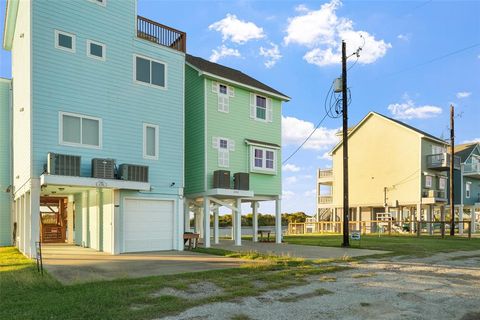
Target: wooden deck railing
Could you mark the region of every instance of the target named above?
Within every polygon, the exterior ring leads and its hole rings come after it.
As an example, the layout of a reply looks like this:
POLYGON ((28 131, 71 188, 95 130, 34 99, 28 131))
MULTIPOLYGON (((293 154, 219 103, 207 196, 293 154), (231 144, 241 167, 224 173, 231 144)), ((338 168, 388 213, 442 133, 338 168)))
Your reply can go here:
POLYGON ((161 24, 141 16, 137 16, 137 37, 150 41, 157 44, 177 50, 186 53, 186 33, 161 24))
MULTIPOLYGON (((349 221, 349 231, 357 231, 363 234, 375 233, 396 234, 415 234, 419 236, 422 234, 437 235, 447 235, 450 228, 450 221, 400 221, 392 220, 388 221, 382 220, 369 220, 367 221, 349 221)), ((289 235, 316 234, 343 233, 343 222, 339 221, 321 221, 319 222, 293 223, 289 223, 287 231, 289 235)), ((464 234, 470 238, 472 233, 476 232, 473 228, 473 224, 469 221, 455 222, 456 234, 462 229, 464 234)))

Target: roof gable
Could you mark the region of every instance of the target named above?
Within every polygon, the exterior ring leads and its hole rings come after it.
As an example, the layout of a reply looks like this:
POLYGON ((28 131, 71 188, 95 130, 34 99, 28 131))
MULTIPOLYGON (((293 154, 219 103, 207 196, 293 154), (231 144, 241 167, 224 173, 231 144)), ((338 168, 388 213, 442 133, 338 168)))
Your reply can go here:
POLYGON ((244 85, 248 87, 252 87, 264 92, 269 93, 281 99, 287 101, 291 99, 284 94, 249 76, 238 70, 205 60, 205 59, 187 54, 186 57, 186 62, 194 68, 210 75, 214 77, 218 77, 222 78, 244 85))
POLYGON ((479 155, 480 153, 480 143, 472 143, 470 144, 464 144, 455 146, 455 155, 460 157, 461 159, 461 163, 467 162, 468 158, 474 153, 475 149, 479 155))

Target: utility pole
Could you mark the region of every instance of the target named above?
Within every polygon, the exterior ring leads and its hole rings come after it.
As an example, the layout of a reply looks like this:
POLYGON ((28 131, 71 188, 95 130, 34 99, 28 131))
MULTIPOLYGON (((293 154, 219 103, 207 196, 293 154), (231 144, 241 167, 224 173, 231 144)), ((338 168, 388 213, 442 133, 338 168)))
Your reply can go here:
POLYGON ((346 45, 345 41, 342 41, 342 103, 343 125, 343 139, 342 143, 343 151, 343 191, 344 195, 343 202, 343 240, 342 247, 349 247, 349 215, 348 172, 348 113, 347 106, 348 108, 347 83, 347 68, 346 45))
POLYGON ((453 103, 450 107, 450 166, 449 170, 450 174, 449 178, 450 194, 451 222, 450 235, 454 237, 455 231, 455 217, 454 194, 454 108, 453 103))

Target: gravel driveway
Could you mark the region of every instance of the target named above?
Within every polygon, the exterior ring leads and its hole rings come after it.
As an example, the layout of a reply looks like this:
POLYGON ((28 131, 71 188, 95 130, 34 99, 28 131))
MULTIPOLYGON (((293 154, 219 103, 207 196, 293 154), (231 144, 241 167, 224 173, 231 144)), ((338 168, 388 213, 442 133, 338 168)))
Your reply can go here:
POLYGON ((243 298, 233 302, 216 303, 193 308, 173 317, 168 317, 163 319, 286 319, 290 320, 305 319, 449 319, 475 320, 480 319, 480 250, 464 252, 444 253, 425 258, 393 258, 378 260, 372 259, 357 263, 348 264, 352 269, 345 271, 313 277, 308 285, 300 286, 278 291, 271 291, 256 297, 243 298))

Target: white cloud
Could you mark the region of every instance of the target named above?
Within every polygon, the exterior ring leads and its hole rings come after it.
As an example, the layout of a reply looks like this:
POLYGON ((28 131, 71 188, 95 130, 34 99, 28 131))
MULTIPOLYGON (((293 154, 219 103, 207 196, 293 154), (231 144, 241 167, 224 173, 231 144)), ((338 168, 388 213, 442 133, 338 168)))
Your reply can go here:
POLYGON ((270 43, 271 47, 270 49, 267 49, 262 46, 259 50, 260 55, 266 58, 268 59, 264 63, 267 68, 269 68, 273 67, 282 56, 280 53, 278 45, 277 45, 272 42, 270 43))
POLYGON ((400 40, 407 42, 410 40, 410 35, 408 34, 401 34, 397 35, 397 38, 400 40))
POLYGON ((212 50, 212 53, 209 59, 212 62, 216 62, 220 60, 221 58, 229 56, 237 57, 241 57, 240 53, 237 49, 229 48, 224 45, 220 47, 212 50))
POLYGON ((286 172, 297 172, 301 170, 301 168, 293 164, 290 164, 288 163, 282 166, 282 170, 286 172))
POLYGON ((470 92, 464 91, 462 92, 458 92, 456 95, 457 98, 460 99, 461 99, 469 97, 472 93, 470 92))
POLYGON ((374 36, 365 31, 355 30, 353 27, 353 21, 346 18, 338 17, 335 12, 342 4, 340 0, 333 0, 330 2, 322 5, 319 10, 309 10, 305 7, 302 8, 299 15, 289 19, 284 42, 286 45, 293 44, 298 44, 309 48, 309 51, 304 55, 304 59, 309 63, 321 66, 341 63, 341 41, 345 40, 347 44, 347 52, 352 53, 364 44, 358 63, 369 64, 384 56, 391 45, 383 40, 376 40, 374 36))
MULTIPOLYGON (((303 142, 314 129, 315 125, 310 122, 287 116, 288 117, 282 117, 282 141, 284 145, 293 145, 298 146, 303 142)), ((314 150, 326 150, 338 143, 339 139, 336 135, 338 129, 329 129, 325 127, 319 127, 304 146, 304 148, 314 150)))
POLYGON ((415 106, 415 104, 412 100, 408 99, 405 103, 397 103, 388 105, 388 109, 395 118, 400 119, 425 119, 435 117, 441 114, 442 110, 440 107, 428 105, 420 106, 415 106))
POLYGON ((471 140, 466 140, 461 143, 480 143, 480 137, 476 138, 475 138, 471 140))
POLYGON ((228 14, 225 18, 214 23, 209 26, 209 30, 213 30, 222 33, 222 37, 223 41, 230 40, 230 41, 238 44, 242 44, 251 40, 264 38, 265 36, 263 28, 259 27, 252 22, 249 22, 238 19, 236 15, 232 14, 228 14))
POLYGON ((322 153, 324 154, 320 156, 321 155, 317 156, 317 159, 322 160, 332 160, 332 158, 329 153, 330 152, 324 152, 326 153, 322 153))
POLYGON ((304 192, 304 196, 308 197, 312 197, 316 195, 316 189, 311 189, 311 190, 304 192))
POLYGON ((282 194, 283 201, 284 200, 290 200, 294 195, 295 197, 295 193, 291 191, 285 190, 284 190, 282 194))
POLYGON ((286 178, 285 179, 285 183, 290 185, 295 184, 298 180, 296 176, 291 176, 286 178))
POLYGON ((308 7, 304 4, 301 4, 297 6, 295 8, 296 13, 297 12, 307 12, 309 11, 308 7))

